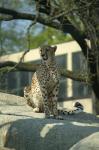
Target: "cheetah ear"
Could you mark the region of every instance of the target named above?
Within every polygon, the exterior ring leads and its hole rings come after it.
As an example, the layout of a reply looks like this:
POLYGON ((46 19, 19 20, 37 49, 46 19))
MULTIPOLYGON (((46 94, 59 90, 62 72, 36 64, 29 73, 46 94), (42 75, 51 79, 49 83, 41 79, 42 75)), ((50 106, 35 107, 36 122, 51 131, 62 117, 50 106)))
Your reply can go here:
POLYGON ((54 46, 53 49, 55 52, 57 48, 57 46, 54 46))

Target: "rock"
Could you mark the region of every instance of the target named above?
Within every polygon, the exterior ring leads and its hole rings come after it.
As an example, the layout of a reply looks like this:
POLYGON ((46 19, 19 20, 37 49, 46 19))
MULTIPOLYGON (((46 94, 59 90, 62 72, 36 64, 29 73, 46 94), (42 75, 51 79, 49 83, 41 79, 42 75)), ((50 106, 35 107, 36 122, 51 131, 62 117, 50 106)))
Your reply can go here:
MULTIPOLYGON (((18 150, 68 150, 72 147, 73 149, 77 145, 73 145, 76 143, 78 144, 86 138, 96 134, 98 138, 99 128, 99 118, 93 115, 84 113, 78 114, 77 115, 65 116, 63 120, 49 119, 45 119, 45 117, 43 113, 33 113, 32 108, 28 106, 27 105, 24 99, 24 98, 8 94, 0 93, 0 142, 0 146, 6 148, 18 150)), ((97 143, 98 145, 98 141, 92 140, 91 138, 93 145, 97 143)), ((85 141, 85 146, 87 145, 85 141)))
POLYGON ((99 132, 95 132, 97 133, 94 133, 80 141, 71 148, 68 150, 99 150, 99 132))

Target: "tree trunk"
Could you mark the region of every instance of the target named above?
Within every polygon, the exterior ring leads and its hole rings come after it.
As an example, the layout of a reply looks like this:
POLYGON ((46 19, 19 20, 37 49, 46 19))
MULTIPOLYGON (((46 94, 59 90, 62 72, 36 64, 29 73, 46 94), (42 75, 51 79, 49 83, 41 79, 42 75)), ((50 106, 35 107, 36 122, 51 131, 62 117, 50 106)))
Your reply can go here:
POLYGON ((85 31, 88 38, 89 38, 91 47, 86 49, 87 50, 83 50, 82 48, 83 53, 87 60, 90 71, 92 77, 91 78, 92 84, 92 88, 95 94, 96 100, 96 113, 99 114, 99 19, 96 18, 99 18, 99 10, 98 1, 95 1, 94 4, 92 0, 91 2, 90 0, 90 6, 88 7, 87 5, 89 2, 88 0, 85 1, 87 2, 83 3, 83 1, 75 1, 75 3, 78 8, 78 14, 80 18, 84 25, 86 31, 85 31), (82 9, 79 9, 80 8, 82 9))

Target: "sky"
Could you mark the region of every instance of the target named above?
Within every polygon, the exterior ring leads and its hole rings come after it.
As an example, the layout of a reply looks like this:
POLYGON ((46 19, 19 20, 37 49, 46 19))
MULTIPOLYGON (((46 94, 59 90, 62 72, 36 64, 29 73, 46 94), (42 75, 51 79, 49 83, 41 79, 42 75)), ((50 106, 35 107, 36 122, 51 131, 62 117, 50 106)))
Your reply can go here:
MULTIPOLYGON (((21 20, 17 19, 19 20, 5 21, 4 20, 1 24, 1 30, 7 31, 11 30, 12 34, 15 34, 16 32, 20 35, 17 35, 24 38, 25 36, 27 40, 27 30, 29 26, 32 22, 28 20, 21 20)), ((6 8, 15 10, 21 12, 29 13, 31 14, 35 14, 35 5, 33 4, 33 0, 13 0, 13 2, 12 4, 12 0, 0 0, 0 6, 2 6, 6 8)), ((43 25, 42 25, 38 23, 36 25, 32 26, 31 31, 33 36, 35 36, 39 34, 42 30, 43 29, 43 25)), ((9 49, 6 47, 9 47, 10 38, 9 36, 9 39, 7 39, 5 34, 3 38, 3 35, 0 39, 1 39, 0 41, 4 41, 4 39, 4 37, 5 39, 6 37, 6 39, 5 42, 3 42, 5 49, 9 49), (7 43, 8 40, 8 44, 7 43)), ((14 46, 15 50, 15 51, 19 51, 19 47, 16 45, 14 46)), ((8 54, 10 52, 9 50, 8 54)))

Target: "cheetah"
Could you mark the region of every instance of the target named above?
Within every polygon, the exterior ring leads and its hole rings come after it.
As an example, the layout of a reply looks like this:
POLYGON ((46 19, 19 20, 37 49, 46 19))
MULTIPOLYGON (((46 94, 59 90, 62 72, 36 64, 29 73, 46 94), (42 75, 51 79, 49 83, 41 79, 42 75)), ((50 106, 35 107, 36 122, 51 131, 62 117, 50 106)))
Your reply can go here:
POLYGON ((37 70, 36 71, 33 75, 31 85, 24 88, 24 96, 27 101, 28 105, 29 105, 34 108, 33 109, 34 112, 45 112, 45 116, 46 118, 50 118, 51 114, 54 118, 60 118, 58 114, 57 106, 57 102, 59 89, 59 74, 57 70, 56 62, 55 57, 55 52, 57 48, 56 46, 44 46, 40 48, 41 63, 37 70))
POLYGON ((61 116, 62 115, 69 115, 76 114, 82 112, 83 112, 84 108, 82 104, 78 102, 77 101, 74 105, 74 109, 73 110, 69 110, 62 108, 64 109, 57 109, 57 104, 59 88, 59 82, 60 76, 58 72, 55 57, 55 52, 57 48, 55 45, 54 47, 48 46, 44 46, 41 48, 40 49, 41 63, 37 70, 36 71, 33 75, 31 85, 24 88, 24 97, 26 100, 28 105, 32 107, 34 112, 38 112, 37 113, 41 112, 45 112, 45 117, 49 119, 52 114, 54 118, 63 119, 61 116))

